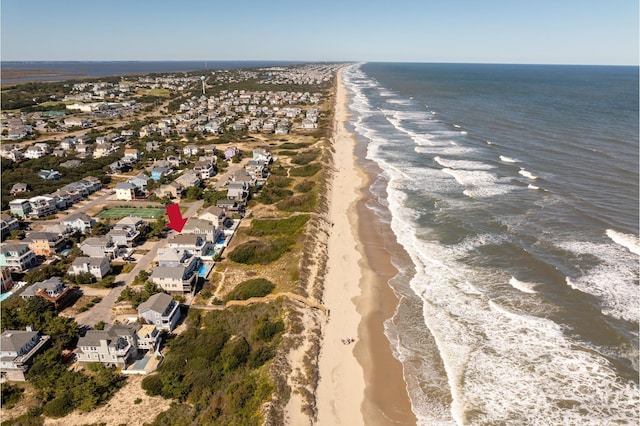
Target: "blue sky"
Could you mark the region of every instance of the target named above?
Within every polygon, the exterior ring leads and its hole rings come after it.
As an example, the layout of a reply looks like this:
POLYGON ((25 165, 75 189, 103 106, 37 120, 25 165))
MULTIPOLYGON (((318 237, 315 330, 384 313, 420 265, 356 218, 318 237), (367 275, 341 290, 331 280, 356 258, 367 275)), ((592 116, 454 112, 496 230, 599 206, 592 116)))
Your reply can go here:
POLYGON ((1 59, 5 61, 20 60, 263 60, 324 61, 456 62, 638 65, 639 51, 638 0, 397 0, 393 1, 335 0, 295 1, 273 0, 180 0, 2 0, 0 4, 1 59))

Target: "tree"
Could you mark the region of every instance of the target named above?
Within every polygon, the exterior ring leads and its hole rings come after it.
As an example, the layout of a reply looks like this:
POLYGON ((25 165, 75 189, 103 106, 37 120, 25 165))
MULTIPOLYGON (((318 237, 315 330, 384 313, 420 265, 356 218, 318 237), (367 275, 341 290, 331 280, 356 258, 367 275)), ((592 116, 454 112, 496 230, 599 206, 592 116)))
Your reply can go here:
POLYGON ((163 215, 150 225, 150 229, 147 235, 150 238, 163 238, 166 233, 166 220, 163 215))
POLYGON ((25 236, 25 232, 21 230, 15 229, 10 231, 10 236, 9 238, 13 240, 22 240, 25 236))

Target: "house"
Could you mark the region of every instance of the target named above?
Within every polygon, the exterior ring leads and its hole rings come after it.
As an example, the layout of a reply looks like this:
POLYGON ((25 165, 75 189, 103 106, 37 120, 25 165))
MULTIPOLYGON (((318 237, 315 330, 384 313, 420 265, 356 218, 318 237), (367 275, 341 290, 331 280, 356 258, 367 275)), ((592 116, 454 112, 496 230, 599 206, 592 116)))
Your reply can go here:
POLYGON ((115 366, 123 368, 130 364, 138 356, 138 347, 136 327, 131 325, 118 325, 106 324, 104 330, 88 330, 85 335, 79 338, 76 353, 78 361, 87 363, 96 362, 102 363, 106 366, 115 366))
POLYGON ((214 226, 219 229, 223 229, 226 219, 226 214, 225 210, 217 206, 211 206, 204 209, 199 212, 198 218, 209 221, 213 222, 214 226))
POLYGON ((119 200, 131 201, 131 200, 135 199, 135 194, 136 186, 129 182, 118 182, 115 187, 116 195, 116 199, 119 200))
POLYGON ((61 176, 59 172, 52 169, 48 170, 40 170, 39 174, 38 175, 41 179, 50 180, 59 180, 61 176))
POLYGON ((148 324, 154 325, 157 330, 161 330, 172 331, 176 326, 180 319, 180 313, 179 304, 172 297, 165 293, 158 293, 153 295, 146 301, 140 304, 137 309, 139 316, 148 324))
POLYGON ((65 284, 61 281, 60 277, 51 277, 49 279, 35 283, 27 288, 21 293, 21 298, 26 299, 33 297, 40 297, 54 304, 55 308, 59 310, 71 302, 76 296, 76 291, 65 284))
POLYGON ((266 162, 263 160, 250 160, 245 167, 246 173, 255 181, 262 181, 268 177, 268 170, 266 166, 266 162))
POLYGON ((53 156, 60 158, 67 157, 67 154, 65 150, 61 149, 54 149, 52 153, 53 156))
POLYGON ((227 148, 226 148, 224 152, 225 160, 231 162, 235 156, 239 154, 239 150, 236 146, 232 146, 227 148))
POLYGON ((31 205, 29 200, 23 199, 16 199, 9 202, 9 205, 11 214, 18 216, 24 219, 31 211, 31 205))
POLYGON ((11 269, 7 267, 0 267, 0 279, 1 291, 3 294, 6 290, 7 291, 13 287, 14 283, 11 272, 11 269))
POLYGON ((181 198, 184 191, 184 187, 176 182, 175 181, 165 185, 161 185, 159 189, 155 192, 157 196, 162 197, 177 198, 181 198))
POLYGON ((39 147, 35 146, 31 146, 26 149, 24 153, 24 157, 28 159, 37 159, 42 157, 48 153, 43 149, 39 147))
POLYGON ((31 217, 40 218, 48 216, 56 213, 58 208, 55 198, 46 196, 37 196, 29 199, 29 201, 31 208, 29 215, 31 217))
POLYGON ((117 149, 118 148, 109 143, 103 143, 105 144, 101 144, 96 147, 93 153, 94 158, 99 158, 110 155, 110 154, 114 153, 117 149))
POLYGON ((195 162, 193 170, 196 174, 198 176, 202 179, 208 179, 214 176, 216 172, 215 168, 210 160, 199 160, 195 162))
POLYGON ((245 201, 248 196, 248 184, 243 181, 239 182, 230 182, 227 188, 227 199, 235 201, 239 201, 241 202, 245 201))
POLYGON ((110 259, 117 258, 118 248, 110 236, 103 236, 101 237, 94 237, 86 238, 79 246, 79 247, 83 253, 90 257, 100 257, 105 256, 110 259))
POLYGON ((139 350, 153 351, 159 354, 159 346, 161 342, 161 332, 153 325, 149 324, 145 324, 140 326, 140 327, 136 332, 138 347, 139 350))
POLYGON ((19 223, 17 219, 5 213, 0 213, 0 240, 4 241, 11 233, 11 231, 20 229, 19 223))
POLYGON ((33 331, 29 326, 26 330, 5 330, 0 336, 0 375, 8 380, 17 381, 25 381, 25 373, 32 363, 34 356, 46 348, 49 342, 50 336, 44 335, 41 336, 37 331, 33 331))
POLYGON ((47 257, 59 252, 65 248, 67 244, 65 237, 60 234, 50 232, 34 231, 27 234, 24 240, 36 256, 43 256, 47 257))
POLYGON ((148 181, 152 179, 144 173, 141 173, 132 178, 127 181, 132 184, 141 191, 145 191, 148 184, 148 181))
POLYGON ((134 161, 134 162, 140 159, 141 155, 138 149, 134 148, 126 148, 124 151, 124 158, 128 158, 134 161))
POLYGON ((91 229, 96 222, 93 218, 83 212, 77 212, 69 215, 61 221, 62 224, 70 227, 82 233, 86 233, 87 229, 91 229))
POLYGON ((222 208, 226 211, 239 211, 241 206, 239 205, 237 201, 233 200, 225 199, 221 199, 216 201, 216 207, 222 208))
POLYGON ((186 170, 182 175, 175 179, 175 182, 184 188, 187 188, 200 185, 200 180, 195 171, 191 170, 186 170))
POLYGON ((12 187, 10 191, 10 194, 15 196, 16 195, 22 193, 28 192, 29 191, 28 186, 26 183, 15 183, 12 187))
POLYGON ((71 169, 79 167, 82 165, 82 162, 78 160, 70 160, 60 164, 60 166, 69 169, 71 169))
POLYGON ((151 141, 146 143, 146 150, 147 152, 159 150, 160 148, 160 143, 157 141, 151 141))
POLYGON ((66 138, 60 142, 60 148, 66 150, 73 150, 77 142, 77 140, 74 136, 74 138, 66 138))
POLYGON ((28 245, 23 243, 5 243, 0 246, 0 266, 5 266, 16 272, 22 272, 26 271, 32 267, 36 266, 37 262, 35 255, 28 245))
POLYGON ((198 155, 199 149, 200 149, 198 146, 194 145, 186 145, 183 149, 183 154, 187 156, 193 156, 198 155))
POLYGON ((77 257, 73 262, 68 271, 69 275, 77 275, 83 273, 89 273, 99 280, 103 279, 107 274, 111 272, 111 267, 109 259, 106 257, 77 257))
POLYGON ((268 164, 270 164, 272 160, 272 156, 271 155, 266 149, 262 148, 252 150, 253 160, 258 160, 266 162, 268 164))
POLYGON ((171 248, 162 248, 158 250, 158 266, 154 267, 149 279, 154 283, 167 292, 172 292, 185 293, 193 291, 197 282, 198 274, 199 259, 183 250, 171 248))
POLYGON ((131 166, 119 160, 109 164, 109 170, 112 174, 125 172, 131 169, 131 166))
POLYGON ((30 209, 29 216, 37 218, 45 217, 57 213, 57 206, 55 198, 46 196, 37 196, 29 199, 30 209))
POLYGON ((67 127, 80 127, 84 128, 89 127, 91 126, 91 122, 89 120, 81 118, 75 117, 71 117, 69 118, 65 118, 64 121, 64 125, 67 127))
POLYGON ((114 244, 120 247, 134 247, 141 236, 140 228, 141 229, 147 225, 140 217, 125 217, 120 220, 107 235, 112 238, 114 244))
POLYGON ((256 184, 256 178, 246 171, 247 170, 242 170, 237 170, 232 176, 232 177, 233 182, 242 182, 246 183, 248 187, 255 186, 256 184))
POLYGON ((215 242, 217 238, 218 232, 216 225, 214 222, 207 220, 200 219, 192 217, 187 221, 182 230, 182 234, 192 234, 199 235, 203 237, 208 241, 215 242))
POLYGON ((190 254, 199 257, 208 256, 210 252, 213 249, 212 242, 207 240, 205 235, 201 235, 189 233, 182 233, 174 236, 168 241, 167 246, 170 248, 174 248, 185 251, 190 254))

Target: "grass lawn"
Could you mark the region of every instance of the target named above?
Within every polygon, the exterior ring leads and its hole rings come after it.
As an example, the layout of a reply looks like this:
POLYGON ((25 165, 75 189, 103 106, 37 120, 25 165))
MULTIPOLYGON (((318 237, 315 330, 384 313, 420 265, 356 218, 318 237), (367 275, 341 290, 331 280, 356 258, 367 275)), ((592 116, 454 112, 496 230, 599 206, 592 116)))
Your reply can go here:
POLYGON ((111 207, 100 212, 97 217, 104 219, 117 219, 130 216, 136 216, 145 219, 156 219, 165 214, 165 208, 147 208, 125 207, 111 207))

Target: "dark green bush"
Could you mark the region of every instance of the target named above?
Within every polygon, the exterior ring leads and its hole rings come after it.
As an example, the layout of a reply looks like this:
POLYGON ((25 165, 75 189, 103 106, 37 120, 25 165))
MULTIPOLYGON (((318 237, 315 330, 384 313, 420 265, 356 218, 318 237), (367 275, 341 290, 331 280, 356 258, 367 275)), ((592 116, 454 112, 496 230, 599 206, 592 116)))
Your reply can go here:
POLYGON ((279 319, 274 321, 266 319, 258 324, 255 330, 254 335, 258 340, 267 341, 271 340, 275 335, 284 331, 284 325, 283 321, 279 319))
POLYGON ((282 219, 254 219, 251 224, 248 234, 255 237, 282 234, 292 236, 299 232, 309 220, 309 215, 297 215, 282 219))
POLYGON ((235 262, 246 264, 267 264, 276 260, 289 250, 292 242, 289 238, 284 237, 274 239, 270 241, 252 240, 241 244, 237 247, 229 254, 229 258, 235 262))
POLYGON ((290 171, 290 176, 309 177, 315 175, 323 167, 319 164, 307 164, 300 167, 292 168, 290 171))
POLYGON ((303 181, 294 186, 294 190, 298 192, 306 193, 310 191, 314 188, 315 184, 313 181, 303 181))
POLYGON ((236 286, 236 288, 226 295, 225 299, 226 301, 233 300, 245 300, 254 297, 263 297, 270 293, 276 287, 273 283, 266 279, 262 278, 257 278, 242 282, 236 286))
POLYGON ((309 212, 315 210, 316 204, 316 198, 313 193, 306 193, 306 194, 291 196, 286 199, 281 201, 276 205, 278 209, 285 211, 294 211, 309 212))

